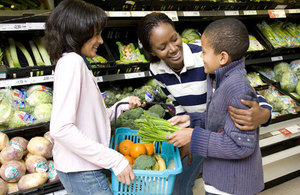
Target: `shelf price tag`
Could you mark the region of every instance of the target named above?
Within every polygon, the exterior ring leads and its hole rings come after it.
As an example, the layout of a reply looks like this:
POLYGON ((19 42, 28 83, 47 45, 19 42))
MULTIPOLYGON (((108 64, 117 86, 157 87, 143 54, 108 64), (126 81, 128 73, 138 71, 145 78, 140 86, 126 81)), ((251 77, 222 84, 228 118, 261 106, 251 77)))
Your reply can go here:
POLYGON ((129 73, 125 74, 125 79, 129 79, 140 78, 145 77, 145 73, 143 72, 137 72, 135 73, 129 73))
POLYGON ((279 131, 283 134, 285 135, 289 135, 293 133, 288 130, 289 129, 284 128, 282 129, 277 130, 279 131))
POLYGON ((131 17, 131 13, 128 11, 110 11, 109 13, 109 17, 131 17))
POLYGON ((20 79, 13 79, 8 81, 7 84, 9 86, 15 86, 26 85, 31 83, 30 80, 30 78, 24 78, 20 79))
POLYGON ((234 16, 239 15, 239 11, 224 11, 226 17, 227 16, 234 16))
POLYGON ((55 81, 54 80, 54 75, 48 75, 46 76, 39 76, 31 77, 31 83, 34 83, 32 84, 36 83, 51 82, 55 81))
POLYGON ((269 16, 271 18, 286 18, 286 15, 285 10, 268 10, 269 16))
POLYGON ((247 10, 243 11, 244 15, 257 15, 257 11, 255 10, 247 10))
POLYGON ((271 57, 271 61, 274 62, 275 61, 279 61, 283 60, 283 56, 278 56, 274 57, 271 57))
POLYGON ((39 23, 35 23, 31 22, 33 23, 26 23, 28 31, 29 30, 44 30, 45 28, 45 23, 43 22, 39 23))
POLYGON ((295 14, 300 13, 300 9, 289 9, 288 12, 290 14, 295 14))
POLYGON ((0 31, 20 31, 27 30, 27 26, 26 23, 8 23, 6 24, 0 24, 0 31))
POLYGON ((151 13, 151 11, 131 11, 131 16, 134 17, 143 17, 151 13))
POLYGON ((196 11, 183 11, 183 16, 188 17, 193 17, 200 16, 200 12, 196 11))
POLYGON ((101 76, 97 77, 96 76, 97 82, 103 82, 103 77, 101 76))
POLYGON ((177 11, 161 11, 161 13, 163 13, 167 15, 172 21, 178 21, 178 18, 177 11))

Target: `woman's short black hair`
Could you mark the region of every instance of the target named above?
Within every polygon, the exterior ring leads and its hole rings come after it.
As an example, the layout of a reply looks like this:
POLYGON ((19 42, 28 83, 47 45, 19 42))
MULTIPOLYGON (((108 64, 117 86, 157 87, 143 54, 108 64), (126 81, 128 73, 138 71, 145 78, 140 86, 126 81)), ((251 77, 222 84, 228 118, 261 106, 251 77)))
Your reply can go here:
POLYGON ((241 59, 247 51, 249 46, 249 37, 247 29, 243 23, 240 20, 232 18, 227 18, 223 19, 220 19, 213 22, 208 25, 202 34, 207 38, 208 43, 214 50, 215 54, 219 54, 223 51, 227 52, 231 58, 232 61, 241 59))
POLYGON ((105 26, 107 22, 107 17, 105 13, 101 8, 91 4, 85 2, 81 0, 63 0, 51 13, 46 23, 46 27, 44 40, 46 48, 50 56, 51 59, 55 64, 64 52, 75 52, 79 54, 81 53, 80 51, 85 42, 92 38, 96 34, 100 33, 105 26))
POLYGON ((174 23, 173 22, 167 15, 163 13, 158 13, 154 12, 152 13, 147 15, 139 22, 138 31, 138 37, 143 46, 144 49, 149 53, 151 62, 156 62, 160 60, 158 57, 154 56, 151 55, 152 48, 150 44, 150 38, 153 28, 157 27, 160 23, 165 23, 169 24, 175 29, 174 23))

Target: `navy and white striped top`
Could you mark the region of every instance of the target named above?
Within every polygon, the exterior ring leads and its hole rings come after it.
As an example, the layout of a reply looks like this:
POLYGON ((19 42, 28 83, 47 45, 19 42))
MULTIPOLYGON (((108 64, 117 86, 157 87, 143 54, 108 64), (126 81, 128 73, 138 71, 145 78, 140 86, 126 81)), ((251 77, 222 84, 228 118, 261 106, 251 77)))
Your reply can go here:
POLYGON ((198 112, 204 112, 206 108, 206 97, 207 89, 206 74, 204 71, 204 66, 203 61, 200 55, 202 48, 199 44, 187 44, 183 43, 184 66, 179 76, 171 69, 167 66, 163 60, 157 63, 150 63, 150 72, 153 77, 157 80, 161 87, 163 91, 168 97, 171 101, 172 100, 176 110, 176 114, 180 114, 198 112))

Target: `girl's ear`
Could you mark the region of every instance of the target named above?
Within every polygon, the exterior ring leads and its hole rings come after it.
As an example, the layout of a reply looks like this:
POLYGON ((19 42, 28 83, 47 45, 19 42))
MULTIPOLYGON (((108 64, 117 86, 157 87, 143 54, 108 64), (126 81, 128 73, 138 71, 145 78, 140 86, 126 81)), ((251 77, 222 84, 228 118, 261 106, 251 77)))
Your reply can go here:
POLYGON ((226 51, 222 51, 220 54, 220 64, 222 67, 228 64, 228 62, 229 64, 231 59, 229 55, 226 51))

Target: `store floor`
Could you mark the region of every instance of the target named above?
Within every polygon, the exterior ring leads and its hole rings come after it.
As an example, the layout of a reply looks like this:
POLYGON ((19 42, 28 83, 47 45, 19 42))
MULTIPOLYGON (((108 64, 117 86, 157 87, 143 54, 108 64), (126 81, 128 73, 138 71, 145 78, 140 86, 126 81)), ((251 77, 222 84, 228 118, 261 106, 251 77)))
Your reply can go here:
MULTIPOLYGON (((276 186, 272 188, 266 190, 258 194, 259 195, 300 195, 300 177, 298 177, 296 178, 291 180, 276 186)), ((203 183, 202 179, 197 179, 193 191, 195 195, 204 195, 205 193, 203 187, 203 183)))

